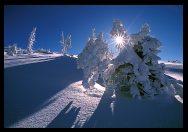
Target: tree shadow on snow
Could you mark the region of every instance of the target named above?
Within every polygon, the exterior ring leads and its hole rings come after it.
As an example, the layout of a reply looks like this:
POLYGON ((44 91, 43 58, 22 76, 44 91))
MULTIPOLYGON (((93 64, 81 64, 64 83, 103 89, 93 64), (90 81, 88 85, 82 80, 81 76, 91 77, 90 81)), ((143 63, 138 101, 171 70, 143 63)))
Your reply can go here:
POLYGON ((97 107, 97 108, 91 117, 91 118, 87 120, 83 126, 84 128, 88 128, 105 127, 110 127, 112 122, 111 122, 113 117, 112 116, 112 110, 110 106, 113 101, 112 97, 111 99, 112 91, 108 90, 106 90, 103 95, 97 107))
POLYGON ((154 99, 142 99, 144 100, 133 99, 130 97, 118 96, 114 99, 111 98, 112 93, 111 91, 107 89, 104 93, 99 104, 97 108, 91 117, 87 120, 83 126, 85 128, 161 128, 165 127, 170 128, 170 127, 175 128, 183 127, 183 105, 177 101, 174 97, 169 97, 171 99, 166 99, 167 97, 162 97, 164 98, 158 96, 156 100, 154 99), (163 101, 160 100, 162 99, 163 101))
POLYGON ((41 103, 42 104, 49 99, 54 95, 64 88, 65 88, 70 84, 77 81, 82 80, 83 76, 82 71, 77 69, 76 60, 75 58, 65 57, 57 57, 56 59, 49 61, 18 66, 13 67, 4 69, 4 127, 7 127, 20 120, 36 112, 42 108, 41 103))
POLYGON ((73 124, 80 110, 80 106, 79 108, 73 107, 70 109, 72 102, 72 100, 60 113, 47 127, 48 128, 70 128, 73 124), (69 108, 70 110, 67 112, 67 111, 69 108))

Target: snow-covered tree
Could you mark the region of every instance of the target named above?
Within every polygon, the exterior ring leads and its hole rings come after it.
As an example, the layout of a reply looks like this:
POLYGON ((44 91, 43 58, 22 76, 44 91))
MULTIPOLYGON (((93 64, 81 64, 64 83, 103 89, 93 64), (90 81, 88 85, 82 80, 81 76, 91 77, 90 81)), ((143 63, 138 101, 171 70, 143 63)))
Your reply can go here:
POLYGON ((64 35, 62 31, 62 37, 60 42, 61 44, 61 50, 63 54, 66 54, 68 49, 71 48, 71 35, 70 34, 65 38, 67 39, 64 39, 64 35))
POLYGON ((127 32, 124 26, 121 21, 122 20, 116 19, 113 21, 113 26, 111 32, 109 33, 113 36, 112 37, 119 35, 126 36, 127 32))
POLYGON ((13 56, 17 54, 17 46, 18 45, 14 44, 13 45, 8 47, 7 54, 8 55, 13 56))
POLYGON ((121 52, 121 50, 126 46, 124 45, 130 44, 130 39, 127 33, 127 31, 122 23, 119 19, 117 19, 113 21, 113 25, 112 29, 110 33, 112 38, 115 42, 116 43, 115 47, 121 52))
POLYGON ((132 38, 133 40, 134 45, 134 49, 135 51, 142 60, 147 66, 149 70, 149 78, 150 84, 155 95, 156 94, 161 94, 159 93, 165 89, 165 88, 170 86, 168 78, 164 75, 164 71, 165 65, 163 64, 159 64, 158 61, 161 58, 157 56, 158 55, 156 54, 160 52, 159 47, 161 46, 161 42, 157 39, 149 35, 150 31, 150 29, 149 25, 145 23, 146 24, 143 24, 139 33, 138 34, 134 34, 132 38))
POLYGON ((104 77, 106 81, 106 85, 108 88, 109 89, 114 89, 117 95, 118 94, 126 94, 135 97, 139 97, 142 95, 151 93, 149 85, 149 79, 147 75, 149 74, 149 71, 147 67, 138 56, 133 49, 132 45, 127 45, 126 48, 123 49, 116 58, 113 59, 104 73, 104 77), (143 85, 144 87, 141 86, 143 85))
POLYGON ((27 51, 29 54, 33 53, 33 48, 32 50, 33 46, 34 42, 35 42, 35 38, 36 30, 38 28, 34 27, 32 31, 28 40, 28 44, 27 51))
POLYGON ((62 31, 61 39, 60 44, 61 42, 61 49, 62 53, 65 53, 65 46, 64 35, 62 31))
MULTIPOLYGON (((121 50, 121 51, 117 57, 112 60, 108 66, 109 67, 105 70, 103 75, 106 81, 106 85, 107 89, 115 89, 115 93, 118 94, 125 94, 133 97, 137 97, 140 98, 144 96, 153 96, 157 94, 161 94, 159 93, 168 86, 169 86, 168 80, 164 75, 164 65, 162 64, 163 65, 158 64, 158 59, 160 58, 156 55, 159 51, 158 49, 161 43, 155 38, 154 38, 149 35, 150 29, 148 24, 144 24, 141 29, 139 33, 131 35, 130 34, 131 40, 127 43, 125 45, 121 50)), ((111 34, 115 36, 119 33, 119 28, 120 26, 114 26, 120 24, 122 29, 123 26, 122 23, 117 22, 115 22, 119 24, 113 24, 113 28, 111 34)), ((120 29, 124 34, 125 28, 124 30, 120 29)), ((129 36, 129 35, 125 34, 123 35, 129 36)))
POLYGON ((109 61, 108 54, 108 45, 104 39, 103 37, 103 33, 100 33, 96 38, 95 34, 95 30, 93 28, 92 33, 85 47, 81 53, 78 56, 77 64, 78 68, 84 69, 83 70, 84 74, 84 78, 82 83, 85 88, 93 88, 95 84, 95 82, 98 80, 100 73, 101 75, 107 65, 108 61, 109 61))
POLYGON ((70 34, 68 35, 67 36, 65 40, 65 43, 66 47, 65 45, 66 49, 65 47, 66 51, 66 53, 68 49, 71 48, 71 35, 70 34))

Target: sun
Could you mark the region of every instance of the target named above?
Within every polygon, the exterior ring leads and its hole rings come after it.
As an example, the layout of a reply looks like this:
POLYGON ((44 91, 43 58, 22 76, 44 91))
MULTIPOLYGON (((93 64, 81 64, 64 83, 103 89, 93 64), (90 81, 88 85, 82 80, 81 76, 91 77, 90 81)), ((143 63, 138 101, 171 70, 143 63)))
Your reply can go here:
POLYGON ((125 46, 125 40, 126 40, 124 36, 125 35, 121 35, 119 34, 115 36, 114 37, 115 47, 119 50, 123 49, 125 46))
POLYGON ((119 44, 123 44, 124 42, 124 38, 121 36, 117 36, 115 39, 116 43, 119 44))

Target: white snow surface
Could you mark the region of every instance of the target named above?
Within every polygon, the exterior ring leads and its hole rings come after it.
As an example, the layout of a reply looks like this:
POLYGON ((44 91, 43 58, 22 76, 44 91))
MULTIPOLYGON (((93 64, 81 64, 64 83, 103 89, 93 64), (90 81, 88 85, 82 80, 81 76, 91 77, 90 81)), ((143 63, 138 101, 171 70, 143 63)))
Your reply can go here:
POLYGON ((158 62, 160 63, 164 63, 166 67, 165 74, 170 76, 176 79, 176 80, 180 80, 183 81, 183 63, 176 63, 161 61, 158 62))
POLYGON ((82 87, 81 83, 83 82, 79 81, 69 85, 69 86, 59 92, 51 98, 42 104, 43 105, 50 103, 48 102, 53 102, 42 109, 38 111, 16 123, 10 126, 10 127, 15 128, 19 127, 30 128, 38 128, 53 127, 51 128, 58 127, 72 127, 70 128, 77 127, 82 127, 84 123, 87 119, 91 117, 97 107, 98 103, 100 102, 101 96, 102 96, 104 92, 104 88, 98 84, 95 85, 96 90, 94 92, 91 90, 84 91, 86 90, 82 87), (58 117, 60 113, 61 117, 58 117))
POLYGON ((4 68, 6 68, 16 66, 25 64, 36 63, 40 62, 47 61, 54 59, 56 57, 58 57, 62 55, 60 54, 47 54, 35 53, 31 54, 33 55, 24 54, 16 56, 12 56, 4 55, 4 68))
POLYGON ((82 70, 78 70, 76 64, 76 56, 63 56, 59 54, 45 54, 32 54, 34 55, 11 56, 4 55, 4 127, 19 128, 78 128, 82 128, 87 127, 92 128, 96 128, 100 127, 104 128, 108 127, 115 128, 144 128, 153 128, 157 127, 161 128, 166 127, 183 127, 183 64, 171 64, 164 62, 166 65, 166 74, 171 76, 171 80, 179 82, 175 88, 176 92, 175 96, 171 94, 168 91, 161 95, 146 99, 135 99, 128 97, 121 96, 115 98, 111 98, 112 92, 106 88, 104 88, 100 82, 96 83, 94 89, 88 90, 84 89, 81 83, 83 78, 83 74, 82 70), (176 78, 178 76, 182 78, 176 78))

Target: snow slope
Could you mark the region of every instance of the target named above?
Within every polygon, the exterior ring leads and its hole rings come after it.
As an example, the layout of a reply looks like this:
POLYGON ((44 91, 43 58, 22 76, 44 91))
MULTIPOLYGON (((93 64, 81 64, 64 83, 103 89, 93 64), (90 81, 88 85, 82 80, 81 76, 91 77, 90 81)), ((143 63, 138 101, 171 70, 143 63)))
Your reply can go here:
MULTIPOLYGON (((105 89, 102 85, 98 84, 94 85, 96 89, 86 90, 82 87, 81 82, 83 78, 83 72, 77 69, 75 56, 71 57, 58 55, 53 56, 36 54, 35 57, 27 55, 28 56, 10 57, 4 57, 4 127, 26 127, 49 128, 66 127, 70 128, 81 127, 156 127, 183 127, 183 80, 179 83, 180 87, 174 88, 177 90, 176 98, 170 94, 164 93, 163 95, 157 96, 152 99, 145 99, 139 100, 126 97, 111 98, 112 91, 105 89), (178 91, 178 88, 182 89, 178 91)), ((175 66, 168 69, 180 75, 183 75, 183 66, 182 71, 172 70, 175 66)), ((176 79, 170 77, 171 74, 167 74, 172 81, 176 81, 176 79)))
POLYGON ((165 63, 166 67, 166 69, 165 74, 170 76, 178 80, 184 81, 183 80, 183 63, 174 63, 170 62, 158 61, 161 63, 165 63))
POLYGON ((4 68, 6 68, 16 66, 25 64, 36 63, 40 62, 47 61, 54 59, 56 57, 61 56, 61 54, 45 54, 35 53, 31 55, 24 54, 16 56, 12 56, 4 55, 4 68))

